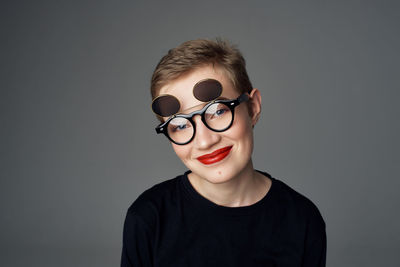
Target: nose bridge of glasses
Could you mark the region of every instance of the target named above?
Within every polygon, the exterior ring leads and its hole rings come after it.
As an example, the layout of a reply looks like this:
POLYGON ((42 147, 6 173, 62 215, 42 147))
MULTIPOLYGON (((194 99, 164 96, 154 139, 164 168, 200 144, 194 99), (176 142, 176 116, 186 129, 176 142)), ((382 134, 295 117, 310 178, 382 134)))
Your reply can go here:
POLYGON ((195 124, 196 129, 198 126, 199 128, 199 124, 203 124, 205 127, 206 125, 204 125, 204 119, 203 121, 202 113, 198 112, 194 113, 196 114, 192 114, 191 118, 190 118, 193 124, 195 124))
MULTIPOLYGON (((198 117, 199 119, 203 117, 204 112, 205 112, 209 105, 208 103, 207 105, 205 105, 199 109, 197 109, 189 113, 183 113, 182 116, 183 117, 190 120, 193 123, 195 123, 195 118, 198 117), (200 116, 197 116, 198 115, 200 116)), ((200 106, 199 104, 198 106, 192 107, 191 110, 195 108, 196 107, 200 106)))
POLYGON ((193 119, 192 120, 195 125, 195 129, 196 129, 193 137, 194 139, 194 144, 199 148, 204 148, 208 147, 218 141, 219 137, 220 138, 217 132, 212 130, 205 124, 205 120, 203 120, 203 117, 199 116, 195 116, 191 118, 193 119))

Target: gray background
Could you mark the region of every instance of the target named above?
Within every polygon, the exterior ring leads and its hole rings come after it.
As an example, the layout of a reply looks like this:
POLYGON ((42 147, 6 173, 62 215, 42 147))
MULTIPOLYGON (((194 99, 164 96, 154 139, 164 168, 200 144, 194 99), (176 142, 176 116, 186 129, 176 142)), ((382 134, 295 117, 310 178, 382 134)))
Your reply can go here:
POLYGON ((0 133, 1 137, 0 194, 1 215, 0 240, 0 266, 119 266, 123 222, 126 210, 141 192, 154 184, 182 173, 185 169, 173 152, 165 138, 155 135, 154 128, 157 122, 150 109, 149 82, 152 71, 160 58, 169 49, 188 39, 222 36, 237 44, 247 60, 249 74, 255 87, 260 88, 263 98, 262 117, 255 129, 256 144, 254 158, 256 168, 267 171, 310 198, 317 204, 327 224, 328 244, 327 266, 399 266, 400 235, 399 230, 399 121, 399 1, 210 1, 2 1, 0 10, 1 28, 0 133))

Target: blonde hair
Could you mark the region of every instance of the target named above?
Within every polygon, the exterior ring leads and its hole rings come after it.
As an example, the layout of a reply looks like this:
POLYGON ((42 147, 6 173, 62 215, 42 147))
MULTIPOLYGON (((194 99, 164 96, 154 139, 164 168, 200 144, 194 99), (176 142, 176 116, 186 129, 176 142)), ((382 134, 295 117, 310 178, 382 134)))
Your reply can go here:
POLYGON ((224 71, 234 87, 240 93, 250 92, 253 88, 247 73, 245 66, 245 60, 239 50, 233 45, 221 39, 218 38, 214 40, 200 39, 187 41, 175 48, 169 50, 167 54, 160 60, 153 73, 151 80, 151 93, 152 99, 158 96, 160 89, 169 82, 178 78, 182 75, 202 66, 211 64, 218 67, 224 71))

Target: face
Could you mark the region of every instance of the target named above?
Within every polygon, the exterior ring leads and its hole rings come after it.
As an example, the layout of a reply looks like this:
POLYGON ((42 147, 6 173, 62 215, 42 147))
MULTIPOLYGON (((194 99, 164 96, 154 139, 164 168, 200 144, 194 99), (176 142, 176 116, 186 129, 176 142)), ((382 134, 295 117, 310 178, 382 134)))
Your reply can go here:
MULTIPOLYGON (((232 126, 227 130, 223 132, 215 132, 207 128, 203 123, 198 115, 193 117, 196 127, 196 133, 194 139, 189 143, 185 145, 178 145, 171 143, 174 150, 177 155, 187 167, 192 171, 191 176, 195 177, 214 184, 227 182, 237 177, 244 172, 246 168, 252 167, 251 162, 251 156, 253 148, 253 127, 257 120, 259 113, 260 105, 258 89, 254 89, 250 95, 249 105, 245 102, 235 108, 235 117, 232 126), (250 107, 253 112, 248 112, 250 107)), ((214 79, 219 81, 222 85, 223 89, 221 97, 228 99, 236 99, 240 94, 234 87, 223 71, 216 67, 210 66, 206 66, 197 69, 179 78, 168 83, 160 89, 159 94, 167 94, 175 96, 179 101, 181 106, 179 112, 186 114, 201 109, 206 103, 197 100, 193 95, 192 87, 198 82, 205 79, 214 79)))

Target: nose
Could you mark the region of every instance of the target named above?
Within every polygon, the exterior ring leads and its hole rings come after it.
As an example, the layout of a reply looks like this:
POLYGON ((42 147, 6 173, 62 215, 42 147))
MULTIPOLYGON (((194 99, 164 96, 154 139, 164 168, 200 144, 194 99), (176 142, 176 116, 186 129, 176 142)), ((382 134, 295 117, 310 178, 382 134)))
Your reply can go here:
POLYGON ((196 125, 196 131, 195 136, 193 142, 194 142, 194 146, 198 149, 207 149, 211 147, 215 144, 219 142, 220 138, 220 134, 209 129, 207 127, 202 121, 200 116, 194 116, 193 119, 196 125))

